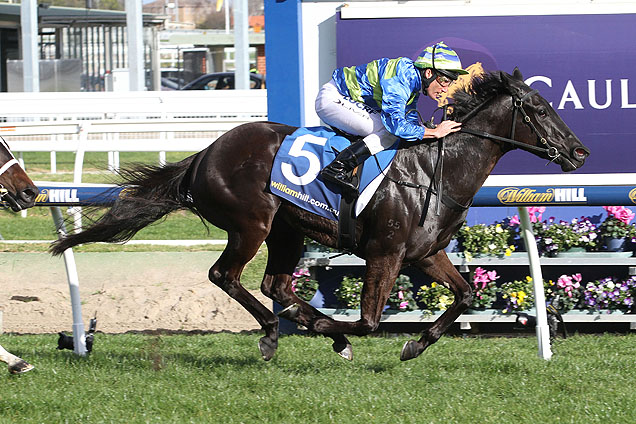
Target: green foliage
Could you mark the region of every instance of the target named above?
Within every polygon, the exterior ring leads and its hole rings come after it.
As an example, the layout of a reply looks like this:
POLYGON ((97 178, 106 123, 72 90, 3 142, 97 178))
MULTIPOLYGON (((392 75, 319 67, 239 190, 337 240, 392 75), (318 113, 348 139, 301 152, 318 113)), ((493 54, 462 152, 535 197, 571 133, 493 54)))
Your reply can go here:
POLYGON ((574 219, 570 222, 562 221, 558 223, 549 222, 537 223, 534 224, 534 229, 538 242, 538 247, 541 252, 545 252, 549 255, 559 252, 566 251, 573 248, 583 248, 593 250, 596 248, 598 239, 596 226, 590 222, 589 218, 582 217, 581 219, 574 219))
POLYGON ((345 276, 341 282, 339 287, 334 291, 336 297, 344 308, 351 309, 360 309, 360 300, 363 283, 363 278, 355 277, 345 276))
POLYGON ((498 288, 495 281, 500 278, 495 270, 489 271, 478 266, 474 271, 472 279, 473 299, 471 306, 473 308, 489 308, 497 298, 498 288))
POLYGON ((506 305, 503 311, 505 313, 516 311, 521 311, 529 309, 534 305, 534 296, 533 281, 531 277, 527 276, 524 280, 516 280, 509 282, 503 283, 500 288, 501 293, 506 305))
POLYGON ((499 223, 489 225, 479 224, 473 226, 463 225, 457 234, 457 238, 460 248, 463 252, 467 260, 471 260, 476 255, 482 255, 509 256, 516 249, 512 243, 513 233, 510 228, 499 223))
MULTIPOLYGON (((119 10, 121 11, 125 10, 124 4, 124 0, 92 0, 92 9, 113 10, 119 10)), ((45 3, 48 3, 53 6, 64 7, 82 8, 86 8, 86 0, 49 0, 45 3)))
POLYGON ((583 289, 581 285, 582 277, 579 273, 571 275, 561 275, 556 282, 552 280, 544 281, 544 291, 546 299, 550 303, 561 312, 567 312, 580 305, 583 295, 583 289))
POLYGON ((599 228, 601 237, 616 238, 618 239, 623 238, 629 238, 636 237, 636 226, 633 224, 626 223, 614 217, 607 217, 601 224, 599 228))
POLYGON ((292 291, 301 299, 305 301, 310 301, 314 296, 317 290, 318 290, 319 284, 317 280, 311 278, 311 274, 307 268, 297 268, 294 272, 292 276, 292 291))
MULTIPOLYGON (((405 275, 400 275, 396 280, 389 297, 387 304, 390 309, 401 311, 408 311, 418 309, 413 297, 412 284, 409 277, 405 275)), ((363 285, 363 279, 357 277, 345 276, 334 293, 341 306, 348 309, 359 309, 361 293, 363 285)))
POLYGON ((404 275, 400 275, 396 280, 389 297, 387 303, 391 309, 402 311, 409 311, 417 309, 417 306, 413 296, 412 288, 413 286, 408 276, 404 275))
POLYGON ((538 359, 536 338, 460 338, 444 337, 417 359, 406 362, 399 361, 400 348, 407 338, 349 337, 355 351, 354 362, 344 361, 333 352, 328 341, 321 337, 286 336, 281 338, 276 356, 269 363, 262 360, 256 346, 262 334, 146 335, 133 334, 109 335, 97 333, 93 354, 81 359, 69 351, 55 351, 57 335, 22 336, 0 335, 0 344, 35 365, 35 370, 20 376, 11 376, 5 372, 0 390, 0 421, 4 423, 113 423, 130 424, 153 423, 378 423, 495 423, 510 422, 546 423, 553 422, 597 424, 636 422, 636 393, 633 389, 636 373, 634 362, 636 335, 578 335, 556 341, 552 361, 538 359))
POLYGON ((430 285, 422 285, 417 292, 416 297, 419 303, 423 305, 424 310, 431 312, 440 311, 444 311, 454 302, 454 296, 450 290, 444 286, 433 281, 430 285))

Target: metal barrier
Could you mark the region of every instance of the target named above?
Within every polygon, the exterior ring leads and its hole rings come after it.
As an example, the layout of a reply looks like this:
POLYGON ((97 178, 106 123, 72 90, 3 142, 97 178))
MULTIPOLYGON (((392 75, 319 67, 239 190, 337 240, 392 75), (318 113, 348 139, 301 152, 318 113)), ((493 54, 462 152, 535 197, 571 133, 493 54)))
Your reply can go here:
MULTIPOLYGON (((517 206, 526 243, 530 268, 530 274, 533 279, 537 320, 536 330, 540 357, 549 360, 552 355, 549 339, 549 331, 543 286, 543 279, 538 251, 526 206, 533 205, 585 206, 604 205, 616 205, 620 206, 636 204, 636 174, 620 174, 594 175, 573 174, 567 175, 491 176, 474 198, 474 206, 517 206), (531 180, 535 185, 529 187, 520 183, 531 180)), ((60 206, 106 206, 112 204, 118 197, 122 189, 114 185, 96 184, 52 183, 37 182, 40 192, 36 205, 51 207, 54 221, 60 237, 66 234, 60 206)), ((74 340, 77 340, 75 352, 81 355, 86 354, 84 328, 81 318, 81 306, 79 296, 79 283, 72 250, 68 249, 64 254, 72 301, 74 340)))

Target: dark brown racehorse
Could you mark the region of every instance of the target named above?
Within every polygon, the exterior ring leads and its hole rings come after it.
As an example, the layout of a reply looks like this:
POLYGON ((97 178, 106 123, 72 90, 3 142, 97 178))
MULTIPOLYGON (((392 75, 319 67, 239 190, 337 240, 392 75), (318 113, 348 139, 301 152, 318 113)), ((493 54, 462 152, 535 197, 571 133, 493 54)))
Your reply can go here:
MULTIPOLYGON (((3 139, 0 139, 0 198, 2 202, 9 205, 13 211, 18 211, 34 206, 36 195, 40 192, 21 167, 11 152, 9 147, 3 139)), ((13 374, 23 373, 33 369, 33 366, 20 358, 10 353, 0 346, 0 360, 8 364, 9 372, 13 374)))
POLYGON ((422 335, 421 340, 407 342, 402 351, 401 360, 415 358, 437 340, 471 303, 471 288, 451 263, 443 250, 465 219, 467 206, 503 154, 516 146, 559 164, 563 171, 573 171, 583 164, 589 152, 544 99, 523 83, 520 73, 516 69, 513 76, 501 72, 488 74, 473 83, 472 90, 455 93, 454 120, 463 121, 467 133, 454 133, 445 139, 443 195, 439 214, 429 212, 423 226, 418 226, 437 151, 436 143, 420 142, 403 143, 377 192, 357 220, 358 246, 353 253, 366 260, 360 320, 353 322, 339 322, 323 314, 294 295, 291 288, 291 275, 302 254, 304 235, 333 248, 337 242, 337 223, 307 212, 271 194, 268 189, 273 159, 284 138, 297 128, 269 122, 244 124, 226 133, 205 150, 180 162, 160 167, 141 167, 124 172, 124 185, 131 187, 102 218, 79 234, 73 234, 52 244, 52 253, 60 255, 65 249, 82 243, 103 241, 112 242, 127 240, 139 230, 174 210, 186 208, 228 233, 227 247, 209 272, 209 278, 249 311, 261 325, 266 335, 259 340, 260 352, 266 361, 274 355, 278 342, 278 318, 241 286, 240 279, 242 270, 265 240, 269 254, 261 291, 285 308, 280 315, 334 340, 333 349, 345 358, 352 359, 352 348, 344 334, 365 335, 377 329, 383 308, 400 270, 407 265, 414 265, 439 282, 443 282, 454 292, 455 302, 422 335))

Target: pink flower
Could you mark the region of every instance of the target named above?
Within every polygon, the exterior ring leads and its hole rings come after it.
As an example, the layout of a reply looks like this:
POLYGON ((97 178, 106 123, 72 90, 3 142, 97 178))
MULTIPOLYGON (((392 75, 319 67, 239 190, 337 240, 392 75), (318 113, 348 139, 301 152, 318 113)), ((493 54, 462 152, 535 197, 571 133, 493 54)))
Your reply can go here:
POLYGON ((499 278, 496 271, 494 270, 487 272, 487 275, 490 281, 494 281, 499 278))
POLYGON ((572 284, 572 278, 566 275, 561 275, 563 276, 560 276, 557 282, 558 287, 563 288, 565 288, 572 284))
POLYGON ((408 307, 408 302, 404 301, 399 304, 399 308, 402 309, 404 309, 408 307))
POLYGON ((494 281, 499 278, 495 270, 491 271, 487 271, 481 267, 477 267, 474 272, 473 281, 474 286, 479 290, 483 290, 489 282, 494 281))
POLYGON ((626 224, 629 224, 632 219, 636 216, 636 214, 629 209, 623 206, 602 206, 608 212, 608 217, 612 216, 626 224))
POLYGON ((565 275, 560 276, 557 282, 557 286, 564 289, 568 297, 573 297, 573 293, 574 289, 580 288, 580 282, 582 281, 582 277, 580 273, 569 276, 565 275))
POLYGON ((520 220, 518 216, 519 215, 514 215, 514 216, 510 218, 509 223, 511 226, 514 225, 520 225, 520 220))
POLYGON ((398 291, 398 298, 401 300, 405 299, 404 298, 404 296, 402 291, 398 291))
POLYGON ((543 212, 545 212, 546 208, 544 207, 528 207, 527 209, 529 214, 530 220, 533 223, 539 222, 541 221, 543 212), (535 216, 535 213, 539 214, 535 216))

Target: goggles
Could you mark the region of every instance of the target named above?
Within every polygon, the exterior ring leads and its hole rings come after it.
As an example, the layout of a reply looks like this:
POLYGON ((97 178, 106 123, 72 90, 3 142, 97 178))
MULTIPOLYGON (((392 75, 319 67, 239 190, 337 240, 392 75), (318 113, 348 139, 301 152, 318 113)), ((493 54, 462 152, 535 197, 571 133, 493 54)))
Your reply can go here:
POLYGON ((436 78, 436 80, 440 86, 446 88, 446 87, 450 87, 454 82, 454 80, 444 75, 439 74, 436 78))

